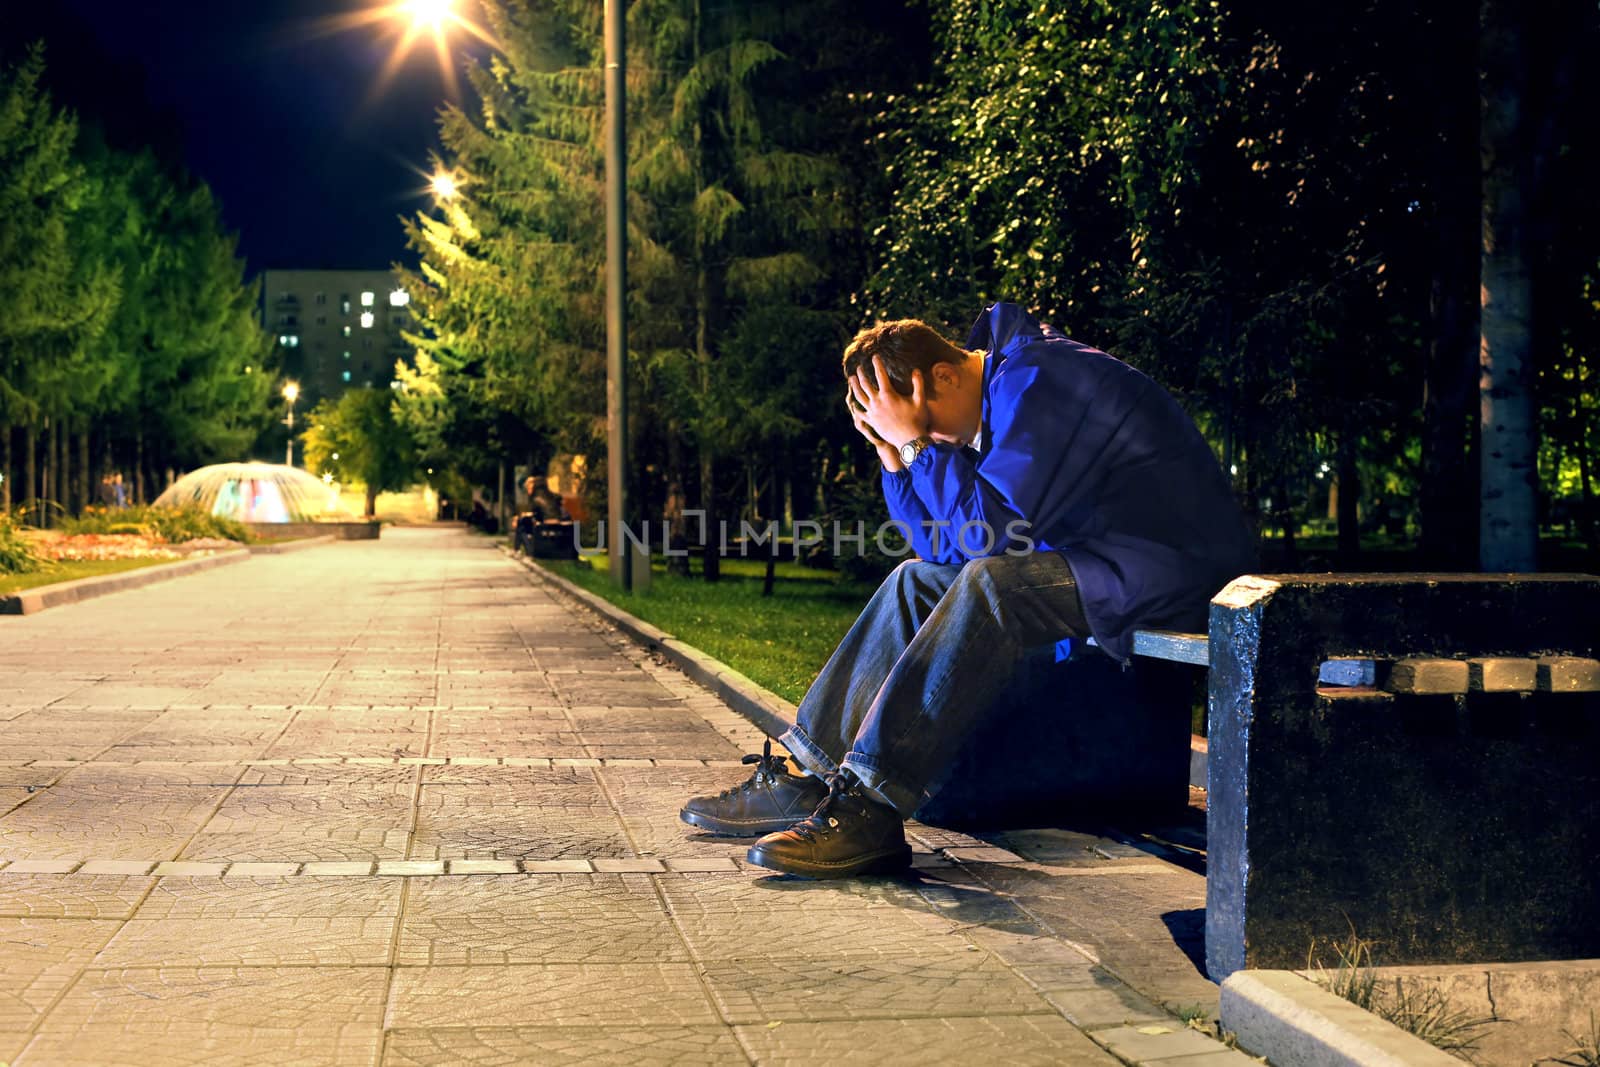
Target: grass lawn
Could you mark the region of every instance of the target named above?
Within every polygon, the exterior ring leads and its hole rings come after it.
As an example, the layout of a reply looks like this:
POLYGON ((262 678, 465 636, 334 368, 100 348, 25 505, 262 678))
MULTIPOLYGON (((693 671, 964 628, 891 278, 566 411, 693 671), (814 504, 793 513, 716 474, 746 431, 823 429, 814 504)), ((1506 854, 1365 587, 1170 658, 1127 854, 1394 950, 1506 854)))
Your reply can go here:
POLYGON ((640 594, 623 594, 610 584, 605 555, 595 555, 572 562, 541 560, 540 564, 725 663, 793 703, 799 701, 875 589, 875 584, 845 581, 837 574, 780 561, 773 596, 761 597, 764 563, 755 560, 725 559, 720 582, 708 585, 697 576, 686 579, 667 574, 662 559, 653 561, 651 588, 640 594))
POLYGON ((180 561, 166 558, 146 558, 142 559, 67 561, 41 564, 40 570, 29 573, 0 575, 0 595, 8 595, 36 587, 132 570, 155 565, 174 563, 180 561))

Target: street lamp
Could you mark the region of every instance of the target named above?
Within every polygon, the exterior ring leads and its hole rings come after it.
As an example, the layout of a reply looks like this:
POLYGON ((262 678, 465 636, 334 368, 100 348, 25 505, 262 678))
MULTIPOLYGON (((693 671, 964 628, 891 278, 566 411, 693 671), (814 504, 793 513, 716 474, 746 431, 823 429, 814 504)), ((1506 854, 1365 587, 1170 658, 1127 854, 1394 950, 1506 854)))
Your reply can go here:
MULTIPOLYGON (((626 166, 625 87, 626 83, 625 0, 603 0, 606 255, 607 403, 608 443, 608 518, 611 578, 626 592, 634 586, 632 560, 623 549, 622 527, 628 516, 626 481, 629 441, 627 433, 626 246, 626 166)), ((370 7, 346 24, 353 25, 401 14, 409 17, 409 24, 380 79, 386 82, 421 34, 431 32, 443 74, 454 75, 446 40, 452 27, 462 28, 493 48, 504 49, 487 31, 456 11, 454 0, 402 0, 370 7)), ((429 181, 435 198, 443 204, 459 195, 459 183, 453 173, 435 173, 429 181)), ((648 581, 648 556, 644 557, 642 579, 648 581)))
POLYGON ((297 382, 290 381, 283 386, 282 394, 287 404, 287 413, 284 422, 288 429, 288 434, 286 446, 286 465, 293 466, 294 414, 294 407, 300 391, 297 382))

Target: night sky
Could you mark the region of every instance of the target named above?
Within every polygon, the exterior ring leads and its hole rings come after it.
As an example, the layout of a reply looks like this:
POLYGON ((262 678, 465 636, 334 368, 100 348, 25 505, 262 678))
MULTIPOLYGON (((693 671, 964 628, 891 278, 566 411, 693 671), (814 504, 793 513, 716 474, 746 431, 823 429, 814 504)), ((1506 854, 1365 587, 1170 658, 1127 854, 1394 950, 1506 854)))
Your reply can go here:
MULTIPOLYGON (((422 40, 382 94, 375 92, 383 66, 395 43, 390 23, 325 34, 326 20, 362 6, 349 0, 41 0, 6 15, 6 52, 13 56, 20 40, 42 35, 47 43, 47 80, 56 98, 101 121, 119 148, 150 142, 211 186, 253 272, 279 268, 381 268, 408 257, 397 217, 421 209, 429 149, 437 146, 436 112, 448 95, 429 39, 422 40)), ((450 46, 459 57, 466 48, 461 34, 450 46)))

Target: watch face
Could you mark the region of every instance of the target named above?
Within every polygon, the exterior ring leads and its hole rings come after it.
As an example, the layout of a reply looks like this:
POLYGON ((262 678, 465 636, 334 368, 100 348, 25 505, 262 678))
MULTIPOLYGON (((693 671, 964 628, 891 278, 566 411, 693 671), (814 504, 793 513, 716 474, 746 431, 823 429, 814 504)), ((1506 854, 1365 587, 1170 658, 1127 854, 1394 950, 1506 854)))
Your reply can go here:
POLYGON ((918 453, 915 441, 904 443, 900 448, 900 453, 902 462, 908 465, 914 461, 918 453))

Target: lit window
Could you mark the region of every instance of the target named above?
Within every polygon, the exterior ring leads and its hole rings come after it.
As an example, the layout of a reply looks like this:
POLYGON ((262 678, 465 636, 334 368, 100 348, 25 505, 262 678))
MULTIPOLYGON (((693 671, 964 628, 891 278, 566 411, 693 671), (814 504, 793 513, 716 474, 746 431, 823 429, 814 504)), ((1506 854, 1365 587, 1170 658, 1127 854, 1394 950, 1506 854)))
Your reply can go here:
POLYGON ((363 291, 361 294, 361 305, 364 307, 373 307, 375 300, 375 294, 371 291, 363 291))
POLYGON ((289 335, 289 347, 298 347, 301 339, 296 335, 289 335))
POLYGON ((342 352, 342 358, 348 361, 351 357, 350 351, 347 350, 342 352))
POLYGON ((389 302, 392 307, 405 307, 409 302, 409 295, 404 289, 397 289, 389 293, 389 302))
POLYGON ((351 381, 352 376, 350 370, 346 370, 342 372, 342 380, 347 383, 351 381))
POLYGON ((349 293, 341 294, 340 300, 341 304, 341 310, 343 314, 349 314, 351 310, 349 293))
POLYGON ((343 336, 347 337, 351 336, 352 331, 350 325, 344 325, 342 328, 342 332, 343 336))
POLYGON ((362 328, 369 329, 374 325, 375 317, 372 312, 362 312, 360 319, 362 328))

